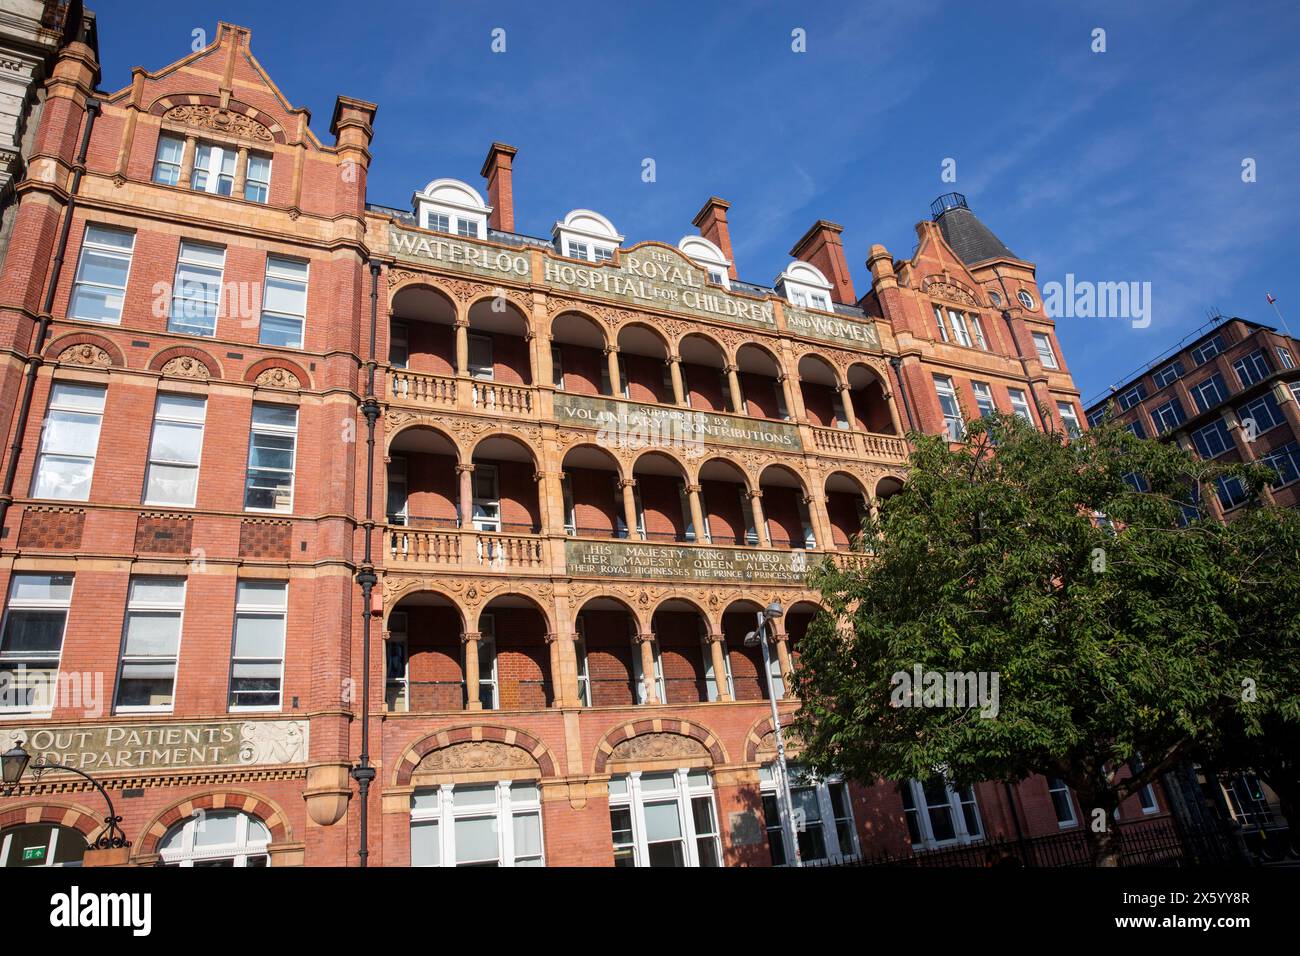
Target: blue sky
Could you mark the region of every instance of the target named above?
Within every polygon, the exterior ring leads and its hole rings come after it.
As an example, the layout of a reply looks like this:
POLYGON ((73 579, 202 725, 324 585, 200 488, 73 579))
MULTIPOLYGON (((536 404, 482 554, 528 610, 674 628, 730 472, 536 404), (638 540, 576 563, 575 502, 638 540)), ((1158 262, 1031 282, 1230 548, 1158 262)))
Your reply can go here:
POLYGON ((516 229, 547 237, 556 219, 577 206, 608 215, 629 240, 678 241, 710 194, 730 200, 732 238, 741 278, 768 284, 786 266, 793 243, 820 217, 839 222, 859 295, 868 287, 865 252, 876 241, 905 258, 933 198, 954 188, 1017 255, 1038 263, 1040 280, 1150 281, 1153 321, 1143 330, 1122 319, 1060 319, 1057 329, 1072 371, 1087 400, 1203 324, 1211 308, 1273 324, 1265 292, 1275 294, 1294 331, 1300 332, 1300 57, 1295 48, 1300 8, 1293 0, 1121 2, 779 2, 576 4, 554 2, 294 3, 104 0, 90 5, 99 13, 104 90, 126 86, 134 65, 157 69, 188 53, 195 28, 212 36, 221 18, 253 29, 253 51, 293 103, 309 107, 322 139, 339 93, 379 103, 369 201, 403 207, 428 180, 447 175, 481 186, 479 167, 493 139, 516 145, 516 229), (1106 53, 1092 53, 1092 30, 1106 29, 1106 53), (791 51, 793 29, 806 30, 807 53, 791 51), (1255 159, 1257 181, 1242 183, 1242 159, 1255 159), (956 159, 956 183, 940 179, 944 159, 956 159), (489 48, 495 28, 505 29, 506 53, 489 48), (656 182, 641 181, 645 157, 656 160, 656 182))

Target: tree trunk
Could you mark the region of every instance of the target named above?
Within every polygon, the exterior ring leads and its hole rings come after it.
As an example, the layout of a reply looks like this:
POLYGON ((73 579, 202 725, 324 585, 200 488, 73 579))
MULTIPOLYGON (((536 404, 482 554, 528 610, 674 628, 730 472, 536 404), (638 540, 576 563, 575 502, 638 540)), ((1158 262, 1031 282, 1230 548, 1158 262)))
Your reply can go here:
POLYGON ((1090 826, 1087 832, 1092 853, 1092 866, 1097 867, 1119 867, 1121 863, 1121 853, 1120 836, 1117 823, 1107 815, 1105 829, 1099 832, 1092 830, 1090 826))

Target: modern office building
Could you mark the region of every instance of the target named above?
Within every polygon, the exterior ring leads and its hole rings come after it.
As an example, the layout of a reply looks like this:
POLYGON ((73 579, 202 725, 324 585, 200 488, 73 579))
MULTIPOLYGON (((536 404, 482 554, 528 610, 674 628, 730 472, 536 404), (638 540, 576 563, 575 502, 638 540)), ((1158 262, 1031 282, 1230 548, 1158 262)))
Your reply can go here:
MULTIPOLYGON (((440 168, 399 209, 366 201, 375 105, 340 96, 324 140, 253 57, 248 30, 222 23, 212 44, 113 92, 97 91, 94 50, 74 41, 56 59, 0 286, 5 484, 0 490, 0 580, 5 602, 0 750, 15 744, 91 773, 114 797, 135 865, 354 865, 364 842, 370 865, 755 865, 812 860, 928 848, 1078 826, 1083 815, 1065 786, 1041 778, 963 788, 798 778, 799 835, 776 800, 770 686, 787 716, 799 707, 786 688, 818 599, 804 574, 826 556, 849 562, 861 514, 902 485, 910 430, 961 437, 966 416, 1002 408, 1044 427, 1078 428, 1081 406, 1028 262, 1010 252, 954 193, 938 201, 906 260, 870 246, 871 289, 855 291, 838 224, 816 221, 769 286, 743 280, 732 250, 728 202, 712 197, 677 241, 629 244, 606 215, 578 208, 524 234, 514 221, 513 146, 491 145, 478 187, 440 168), (745 638, 773 601, 784 609, 767 634, 771 665, 745 638)), ((0 803, 3 863, 26 866, 79 859, 103 819, 100 797, 81 779, 53 771, 0 803)), ((1128 818, 1163 813, 1162 796, 1149 790, 1123 808, 1128 818)))
MULTIPOLYGON (((1120 384, 1088 408, 1088 421, 1095 424, 1108 414, 1141 438, 1165 437, 1204 459, 1226 462, 1260 462, 1272 468, 1279 477, 1262 493, 1267 501, 1291 507, 1300 502, 1300 372, 1297 366, 1300 343, 1275 328, 1238 317, 1219 316, 1120 384)), ((1200 503, 1211 515, 1229 518, 1247 499, 1247 489, 1235 477, 1218 481, 1215 495, 1200 503)))

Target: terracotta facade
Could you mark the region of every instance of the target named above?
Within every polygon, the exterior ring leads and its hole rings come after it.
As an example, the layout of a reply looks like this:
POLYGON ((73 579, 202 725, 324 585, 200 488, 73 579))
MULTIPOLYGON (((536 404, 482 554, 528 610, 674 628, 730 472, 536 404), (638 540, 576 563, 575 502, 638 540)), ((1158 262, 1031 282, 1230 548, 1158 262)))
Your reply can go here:
MULTIPOLYGON (((71 42, 55 64, 0 286, 0 422, 15 445, 0 542, 0 581, 13 619, 18 574, 71 582, 56 672, 102 684, 97 701, 60 692, 48 708, 9 707, 0 729, 64 759, 86 759, 115 798, 136 864, 158 863, 194 814, 237 810, 263 825, 269 864, 356 865, 361 823, 354 767, 369 723, 368 863, 395 866, 468 847, 429 834, 463 815, 420 808, 498 782, 496 813, 539 814, 498 851, 555 865, 606 865, 679 852, 689 863, 770 864, 762 779, 774 750, 761 649, 744 646, 758 609, 776 600, 786 608, 770 645, 775 679, 787 681, 818 600, 801 575, 824 555, 848 562, 859 516, 904 481, 908 430, 939 433, 947 426, 934 375, 950 378, 965 415, 979 414, 974 385, 985 384, 1004 411, 1015 388, 1027 393, 1038 425, 1079 401, 1027 261, 1006 257, 963 263, 932 219, 918 224, 919 249, 906 261, 870 247, 871 290, 856 299, 837 225, 819 221, 794 249, 827 276, 826 306, 797 305, 778 289, 718 280, 675 246, 646 242, 585 265, 513 229, 512 148, 495 143, 483 168, 492 211, 474 238, 424 229, 408 211, 366 204, 374 105, 340 96, 324 142, 255 60, 247 29, 221 23, 214 44, 111 93, 97 91, 93 51, 71 42), (123 707, 136 589, 142 578, 185 582, 172 683, 148 708, 123 707), (204 408, 193 503, 150 504, 162 396, 204 408), (64 396, 102 396, 97 447, 62 449, 91 475, 82 498, 43 495, 42 458, 58 458, 50 422, 64 396), (174 329, 177 264, 197 246, 222 250, 220 306, 208 335, 174 329), (104 234, 132 237, 118 321, 76 318, 104 234), (649 789, 671 774, 692 847, 647 849, 649 789), (300 345, 274 344, 269 317, 293 281, 274 278, 276 267, 305 272, 300 345), (185 724, 236 737, 238 756, 174 741, 165 730, 185 724), (278 653, 246 654, 240 627, 282 621, 278 653), (964 345, 934 318, 936 307, 977 319, 983 333, 964 345), (232 159, 228 194, 196 187, 195 166, 225 176, 212 149, 232 159), (90 758, 78 735, 97 728, 126 743, 90 758), (635 849, 619 854, 617 825, 630 807, 635 849), (289 478, 270 474, 290 433, 289 478), (357 576, 373 571, 378 583, 367 606, 357 576), (1056 360, 1045 367, 1033 335, 1049 340, 1056 360), (283 608, 248 605, 281 594, 283 608)), ((899 789, 853 783, 820 805, 843 823, 830 856, 906 851, 909 831, 899 789)), ((0 826, 51 823, 93 836, 103 816, 95 792, 54 773, 4 805, 0 826)), ((981 836, 1058 832, 1045 780, 975 787, 981 836)), ((726 202, 713 198, 695 222, 730 257, 726 202)))

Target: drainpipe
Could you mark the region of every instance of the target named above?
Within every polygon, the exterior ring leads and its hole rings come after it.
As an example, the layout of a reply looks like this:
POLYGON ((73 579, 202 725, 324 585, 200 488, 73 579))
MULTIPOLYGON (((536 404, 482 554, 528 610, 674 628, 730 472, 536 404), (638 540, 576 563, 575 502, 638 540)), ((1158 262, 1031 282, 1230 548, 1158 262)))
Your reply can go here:
POLYGON ((98 99, 90 98, 86 102, 87 119, 74 166, 67 205, 40 314, 35 342, 27 361, 23 387, 9 459, 0 493, 0 527, 2 527, 13 500, 13 487, 32 400, 37 372, 43 363, 41 355, 52 319, 51 312, 64 261, 79 188, 84 174, 87 152, 95 121, 101 109, 98 99))
POLYGON ((358 763, 351 771, 352 778, 357 781, 360 805, 359 826, 360 830, 358 855, 360 868, 366 868, 368 863, 368 791, 377 771, 369 764, 369 729, 371 650, 371 606, 373 589, 377 583, 372 557, 373 517, 375 426, 380 410, 374 394, 378 295, 378 282, 381 269, 379 262, 371 261, 369 267, 371 278, 371 320, 369 357, 367 363, 365 396, 360 409, 367 423, 366 513, 364 523, 364 556, 356 578, 362 590, 363 637, 362 648, 362 707, 361 748, 358 763))
POLYGON ((889 361, 890 365, 894 372, 898 387, 898 391, 902 398, 908 422, 909 431, 916 433, 917 429, 914 419, 909 399, 907 386, 901 375, 901 360, 893 356, 889 361))
MULTIPOLYGON (((1038 404, 1028 372, 1025 358, 1022 352, 1019 341, 1015 335, 1009 309, 1003 308, 1000 312, 1006 326, 1018 360, 1022 369, 1022 378, 1026 386, 1028 395, 1032 401, 1031 407, 1036 407, 1038 404)), ((1011 299, 1003 277, 995 266, 994 272, 1003 291, 1003 301, 1009 304, 1011 299)), ((1042 417, 1042 412, 1040 408, 1038 416, 1042 417)), ((1046 310, 1044 305, 1044 315, 1046 310)))

